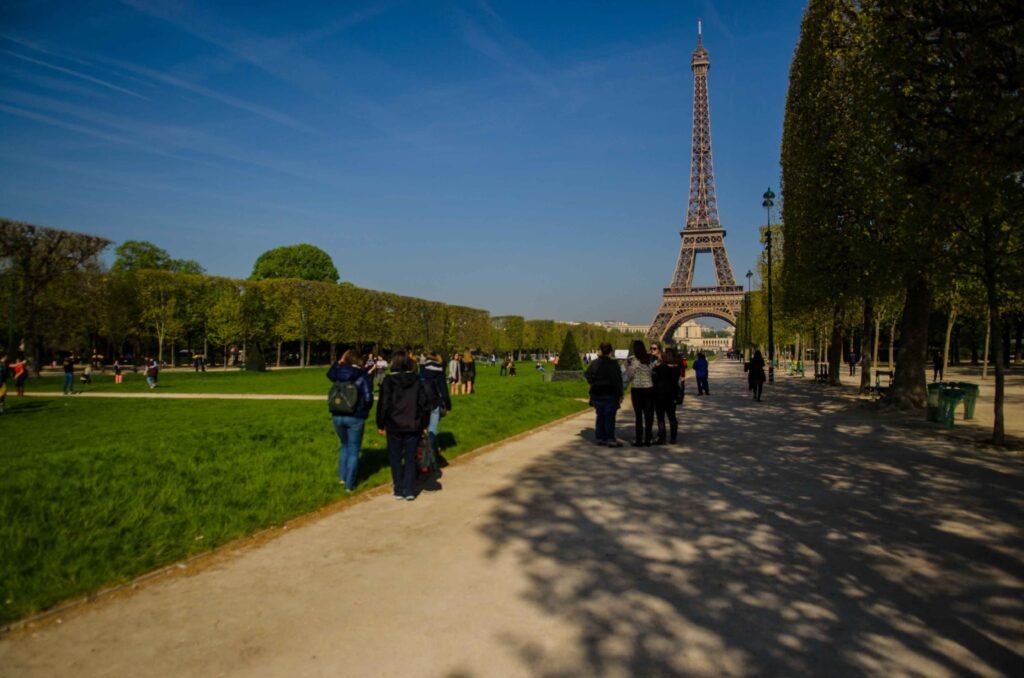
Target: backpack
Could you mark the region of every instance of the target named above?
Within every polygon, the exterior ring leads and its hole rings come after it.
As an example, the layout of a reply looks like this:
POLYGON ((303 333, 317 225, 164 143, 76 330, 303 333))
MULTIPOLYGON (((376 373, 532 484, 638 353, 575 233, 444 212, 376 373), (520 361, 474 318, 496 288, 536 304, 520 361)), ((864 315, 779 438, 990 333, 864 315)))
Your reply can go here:
POLYGON ((348 416, 354 414, 359 406, 360 398, 360 393, 355 381, 337 381, 333 383, 328 395, 328 409, 333 416, 348 416))

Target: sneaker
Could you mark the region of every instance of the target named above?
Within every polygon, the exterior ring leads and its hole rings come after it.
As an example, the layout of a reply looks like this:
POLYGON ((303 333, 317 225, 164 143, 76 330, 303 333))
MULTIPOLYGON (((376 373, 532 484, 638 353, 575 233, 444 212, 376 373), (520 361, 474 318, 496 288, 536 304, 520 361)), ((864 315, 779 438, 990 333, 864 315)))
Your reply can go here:
POLYGON ((392 497, 396 500, 403 500, 407 499, 405 497, 401 495, 396 494, 392 497))
POLYGON ((407 495, 403 498, 407 501, 414 501, 416 498, 416 496, 414 495, 407 495))

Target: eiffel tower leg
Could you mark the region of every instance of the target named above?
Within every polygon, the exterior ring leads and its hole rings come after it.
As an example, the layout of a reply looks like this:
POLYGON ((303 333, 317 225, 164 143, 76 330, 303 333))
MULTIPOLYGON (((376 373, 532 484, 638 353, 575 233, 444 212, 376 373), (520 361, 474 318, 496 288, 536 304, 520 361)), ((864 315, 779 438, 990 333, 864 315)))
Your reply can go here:
POLYGON ((735 280, 729 259, 723 242, 723 246, 717 246, 712 248, 715 270, 719 286, 726 286, 735 285, 735 280))

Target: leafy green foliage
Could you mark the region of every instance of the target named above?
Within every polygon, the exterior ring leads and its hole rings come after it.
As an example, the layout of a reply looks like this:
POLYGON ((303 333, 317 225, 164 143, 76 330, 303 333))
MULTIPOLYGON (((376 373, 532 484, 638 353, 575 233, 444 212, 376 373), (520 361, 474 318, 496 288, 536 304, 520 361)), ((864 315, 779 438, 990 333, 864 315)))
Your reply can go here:
POLYGON ((300 244, 289 246, 283 246, 265 252, 256 260, 250 280, 262 280, 274 278, 293 278, 303 280, 336 283, 339 277, 338 272, 330 256, 320 248, 309 244, 300 244))
POLYGON ((566 332, 564 342, 560 351, 558 363, 556 366, 556 371, 582 371, 583 367, 579 351, 577 347, 573 332, 571 330, 566 332))
POLYGON ((206 272, 199 263, 193 260, 172 259, 167 251, 147 241, 127 240, 115 249, 116 259, 110 270, 117 273, 141 270, 159 270, 195 274, 201 274, 206 272))

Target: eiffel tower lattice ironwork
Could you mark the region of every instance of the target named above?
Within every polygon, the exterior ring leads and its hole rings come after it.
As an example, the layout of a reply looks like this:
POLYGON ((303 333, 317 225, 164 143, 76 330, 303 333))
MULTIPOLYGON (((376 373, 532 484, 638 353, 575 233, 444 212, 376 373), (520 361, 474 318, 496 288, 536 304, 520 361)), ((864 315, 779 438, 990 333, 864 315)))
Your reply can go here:
POLYGON ((743 300, 743 286, 736 283, 724 244, 725 232, 719 221, 713 171, 707 77, 710 64, 709 54, 702 44, 701 26, 698 22, 698 45, 692 56, 691 65, 694 75, 693 126, 689 200, 685 226, 680 233, 682 240, 678 259, 670 287, 664 288, 662 303, 647 334, 648 340, 665 342, 678 325, 693 318, 704 316, 716 317, 735 325, 743 300), (713 287, 693 287, 692 282, 696 254, 711 253, 718 284, 713 287))

